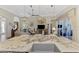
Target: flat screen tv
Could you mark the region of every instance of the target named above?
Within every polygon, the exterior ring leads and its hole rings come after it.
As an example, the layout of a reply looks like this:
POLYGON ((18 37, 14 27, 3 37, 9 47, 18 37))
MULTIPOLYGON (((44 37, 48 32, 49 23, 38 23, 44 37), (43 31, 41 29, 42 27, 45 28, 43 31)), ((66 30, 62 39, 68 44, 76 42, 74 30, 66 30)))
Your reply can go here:
POLYGON ((62 25, 58 25, 58 28, 62 28, 62 25))
POLYGON ((44 29, 45 27, 45 25, 38 25, 38 29, 44 29))

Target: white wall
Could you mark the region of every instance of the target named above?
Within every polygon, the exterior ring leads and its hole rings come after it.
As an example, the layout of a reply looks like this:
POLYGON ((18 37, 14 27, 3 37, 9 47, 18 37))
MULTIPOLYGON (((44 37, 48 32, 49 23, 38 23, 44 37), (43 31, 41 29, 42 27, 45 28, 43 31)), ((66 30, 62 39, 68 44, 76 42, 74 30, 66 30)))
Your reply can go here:
POLYGON ((77 16, 76 15, 77 19, 77 40, 79 43, 79 6, 77 6, 76 9, 76 14, 77 16))

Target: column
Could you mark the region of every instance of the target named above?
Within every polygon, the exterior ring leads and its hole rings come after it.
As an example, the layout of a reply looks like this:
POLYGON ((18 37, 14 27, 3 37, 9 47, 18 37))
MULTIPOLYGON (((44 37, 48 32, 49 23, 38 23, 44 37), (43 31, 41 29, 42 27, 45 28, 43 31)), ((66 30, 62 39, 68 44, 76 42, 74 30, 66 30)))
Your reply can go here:
POLYGON ((48 22, 49 26, 47 27, 49 27, 48 32, 49 35, 51 32, 51 26, 50 28, 51 24, 51 20, 52 19, 48 18, 48 22))

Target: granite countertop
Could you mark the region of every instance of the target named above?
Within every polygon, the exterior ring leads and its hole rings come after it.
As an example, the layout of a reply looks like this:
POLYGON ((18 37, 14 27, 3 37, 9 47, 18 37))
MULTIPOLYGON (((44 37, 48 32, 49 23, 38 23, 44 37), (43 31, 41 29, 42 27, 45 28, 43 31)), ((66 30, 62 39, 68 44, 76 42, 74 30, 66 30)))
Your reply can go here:
MULTIPOLYGON (((47 41, 40 42, 36 41, 37 42, 31 42, 27 44, 22 47, 18 48, 11 48, 13 49, 9 48, 2 48, 1 46, 2 46, 0 42, 0 50, 1 51, 12 51, 25 52, 30 52, 33 44, 37 43, 40 44, 44 44, 48 43, 51 44, 49 43, 54 44, 55 44, 60 51, 61 52, 65 52, 63 53, 70 52, 79 52, 78 46, 77 49, 74 45, 72 48, 71 44, 67 44, 67 43, 64 44, 60 41, 47 40, 47 41)), ((6 43, 5 46, 6 47, 6 43)), ((59 36, 59 38, 60 38, 60 37, 59 36)), ((62 37, 61 36, 61 38, 62 38, 62 37)), ((16 38, 15 37, 15 39, 16 39, 16 38)), ((15 43, 14 42, 14 44, 15 44, 15 43)))

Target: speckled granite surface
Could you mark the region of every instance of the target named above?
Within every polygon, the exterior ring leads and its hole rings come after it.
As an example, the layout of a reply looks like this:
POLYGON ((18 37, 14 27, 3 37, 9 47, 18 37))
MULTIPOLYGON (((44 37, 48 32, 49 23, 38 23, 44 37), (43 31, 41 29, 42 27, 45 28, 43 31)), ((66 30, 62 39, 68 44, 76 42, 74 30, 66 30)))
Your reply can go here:
POLYGON ((42 35, 38 34, 40 35, 37 34, 35 35, 31 36, 33 35, 23 35, 9 39, 3 42, 0 42, 0 50, 1 54, 3 52, 17 52, 15 53, 20 52, 30 52, 32 48, 32 45, 37 43, 40 44, 47 44, 47 43, 51 44, 55 44, 60 51, 63 52, 79 52, 79 47, 77 43, 75 42, 71 42, 62 37, 58 37, 54 35, 42 35), (60 41, 60 39, 61 39, 61 40, 60 41), (66 40, 63 40, 64 39, 66 40))

